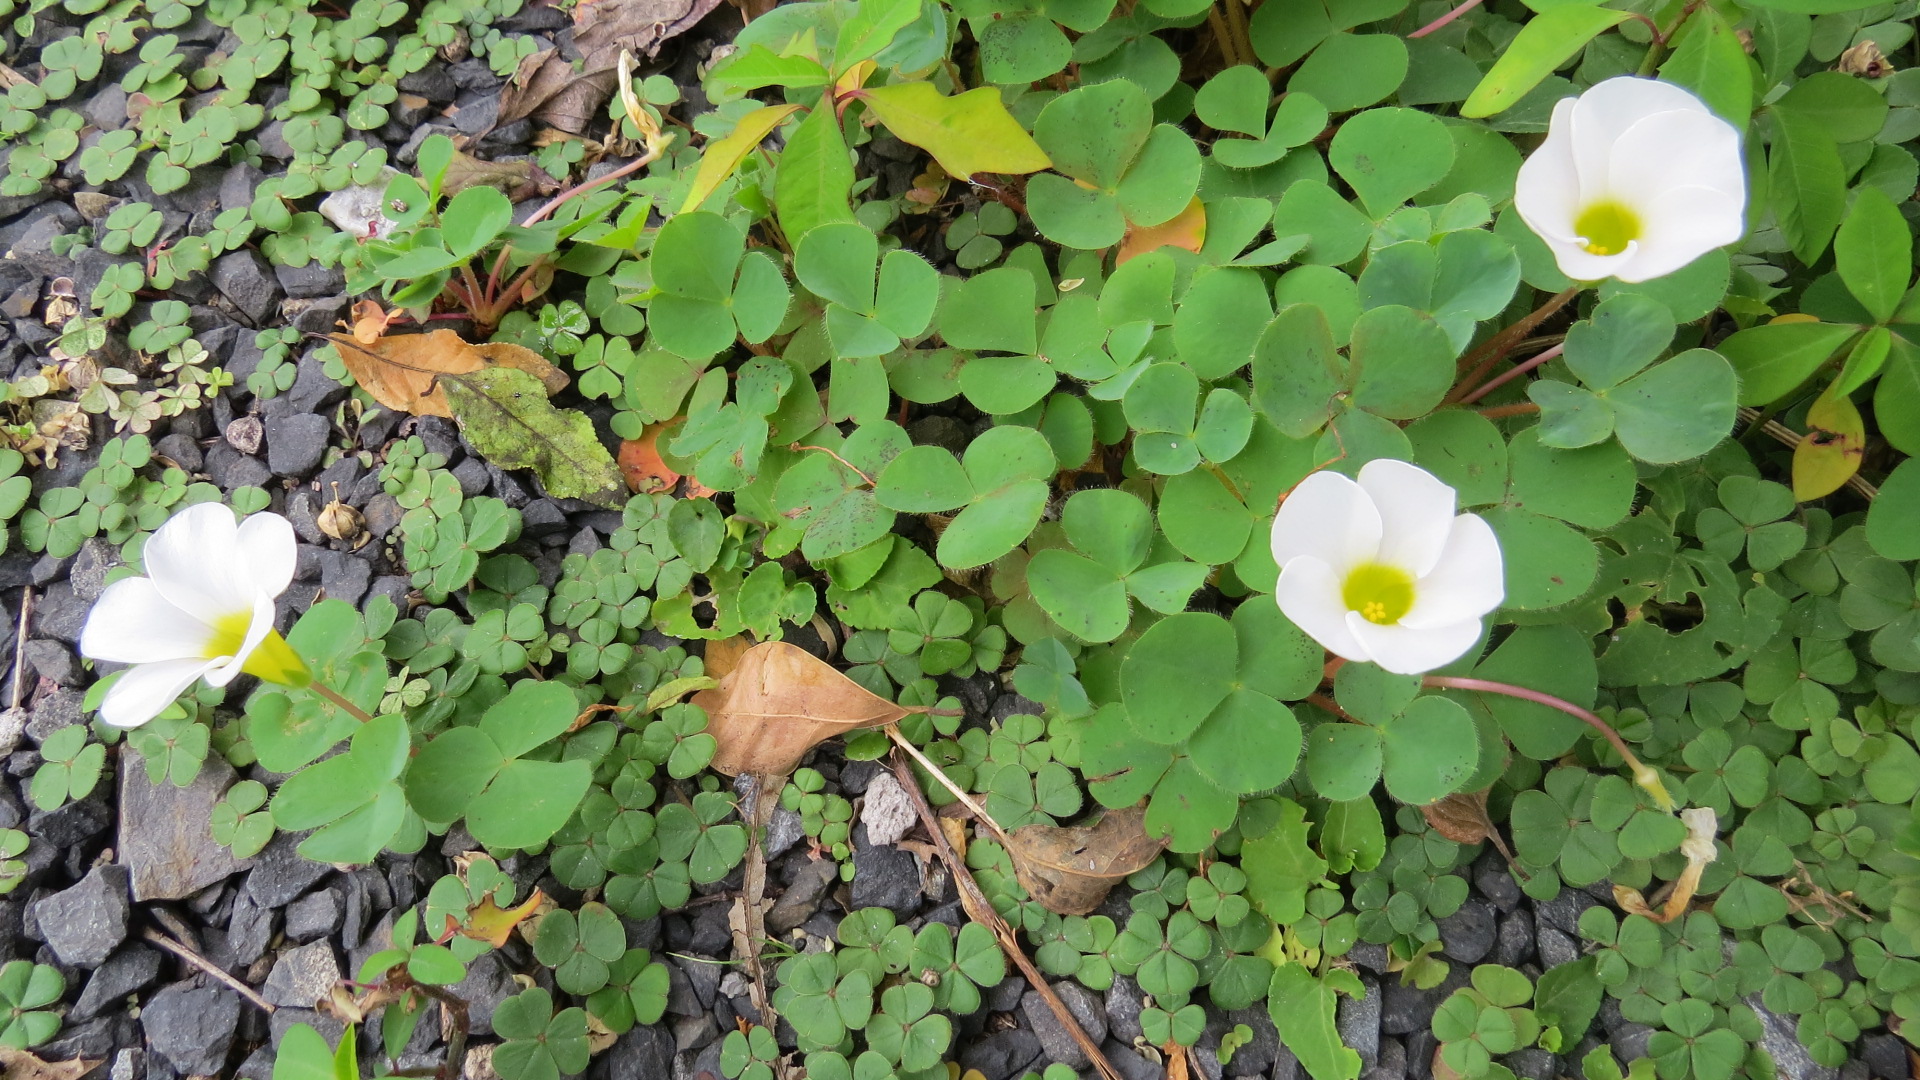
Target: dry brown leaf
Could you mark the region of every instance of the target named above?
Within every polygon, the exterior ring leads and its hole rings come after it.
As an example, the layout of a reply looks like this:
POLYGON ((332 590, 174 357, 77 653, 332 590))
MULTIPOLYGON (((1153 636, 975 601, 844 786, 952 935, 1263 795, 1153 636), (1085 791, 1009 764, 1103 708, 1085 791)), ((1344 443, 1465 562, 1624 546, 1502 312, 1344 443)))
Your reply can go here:
POLYGON ((703 652, 703 659, 706 675, 718 679, 723 679, 738 666, 741 658, 754 644, 749 636, 742 634, 731 637, 707 642, 703 652))
POLYGON ((577 66, 553 50, 527 58, 501 93, 495 126, 502 126, 531 115, 547 125, 573 133, 585 132, 589 124, 602 120, 601 107, 614 93, 621 51, 653 57, 662 43, 690 29, 715 7, 720 0, 595 0, 575 6, 573 43, 584 59, 577 66))
POLYGON ((1170 1040, 1161 1047, 1167 1061, 1167 1080, 1188 1080, 1191 1074, 1188 1055, 1189 1049, 1176 1041, 1170 1040))
POLYGON ((1421 806, 1420 811, 1430 826, 1448 840, 1463 844, 1477 844, 1494 835, 1495 827, 1488 816, 1486 808, 1486 791, 1467 793, 1456 793, 1429 805, 1421 806))
POLYGON ((940 827, 950 844, 960 857, 964 859, 968 844, 967 823, 963 819, 942 817, 938 819, 940 827))
POLYGON ((342 360, 356 381, 384 407, 418 415, 453 417, 443 390, 435 379, 440 374, 467 374, 490 367, 509 367, 523 370, 539 379, 550 395, 564 388, 569 381, 566 375, 532 350, 510 343, 469 344, 451 330, 440 329, 428 333, 386 336, 367 346, 344 334, 330 335, 342 360))
POLYGON ((630 491, 647 494, 672 491, 682 476, 665 463, 657 448, 657 439, 666 425, 653 424, 645 427, 639 438, 623 441, 617 460, 630 491))
POLYGON ((1116 882, 1150 864, 1164 848, 1167 840, 1148 837, 1144 829, 1145 808, 1133 807, 1109 811, 1096 825, 1077 827, 1028 825, 1012 832, 1012 857, 1018 879, 1034 899, 1053 912, 1064 915, 1083 915, 1095 910, 1116 882))
POLYGON ((731 671, 716 686, 699 692, 690 700, 708 713, 707 731, 718 743, 711 767, 732 777, 746 773, 790 775, 808 751, 823 740, 855 730, 879 727, 925 709, 903 707, 871 693, 831 666, 791 643, 770 640, 745 651, 731 671))
POLYGON ((100 1066, 104 1061, 78 1058, 63 1062, 47 1062, 26 1051, 0 1045, 0 1075, 9 1080, 77 1080, 100 1066))
POLYGON ((529 160, 502 161, 496 162, 473 157, 456 148, 445 175, 442 191, 450 196, 473 186, 491 186, 503 192, 511 201, 518 202, 560 190, 560 182, 529 160))

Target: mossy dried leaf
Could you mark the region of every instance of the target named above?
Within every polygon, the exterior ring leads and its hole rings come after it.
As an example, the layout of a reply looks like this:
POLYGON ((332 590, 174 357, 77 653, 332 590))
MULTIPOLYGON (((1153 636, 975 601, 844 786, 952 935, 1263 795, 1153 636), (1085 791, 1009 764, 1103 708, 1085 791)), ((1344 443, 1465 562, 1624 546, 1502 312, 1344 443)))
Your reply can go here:
POLYGON ((790 774, 815 745, 839 734, 893 723, 914 711, 874 695, 828 664, 789 642, 769 641, 746 650, 716 687, 699 692, 691 700, 708 714, 707 731, 718 743, 711 767, 724 774, 790 774))
POLYGON ((1060 915, 1084 915, 1096 909, 1116 882, 1152 863, 1166 846, 1167 839, 1149 837, 1144 829, 1145 807, 1131 807, 1110 811, 1094 826, 1069 827, 1029 825, 1013 831, 1011 853, 1019 881, 1040 904, 1060 915))
POLYGON ((381 336, 366 345, 352 335, 336 334, 331 337, 344 364, 357 382, 383 406, 397 411, 453 418, 441 376, 464 375, 502 366, 527 372, 550 395, 568 386, 568 377, 533 350, 510 343, 469 344, 451 330, 440 329, 423 334, 381 336))
POLYGON ((533 469, 549 494, 557 497, 582 499, 614 510, 625 504, 625 485, 613 456, 598 440, 591 421, 583 412, 555 408, 538 378, 519 368, 497 367, 441 379, 440 386, 446 395, 451 415, 474 448, 494 465, 508 469, 533 469))

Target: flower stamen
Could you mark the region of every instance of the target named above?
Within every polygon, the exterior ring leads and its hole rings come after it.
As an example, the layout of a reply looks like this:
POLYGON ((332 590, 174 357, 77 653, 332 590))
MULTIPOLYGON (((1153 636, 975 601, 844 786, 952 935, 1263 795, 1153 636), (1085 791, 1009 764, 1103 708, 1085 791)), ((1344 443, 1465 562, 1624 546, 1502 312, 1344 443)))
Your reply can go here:
POLYGON ((1348 609, 1358 613, 1369 622, 1379 625, 1395 624, 1412 608, 1414 599, 1414 581, 1412 576, 1399 568, 1378 563, 1366 563, 1355 567, 1347 576, 1342 588, 1342 598, 1348 609))
POLYGON ((1629 208, 1615 200, 1603 200, 1591 204, 1582 210, 1575 222, 1575 228, 1583 242, 1584 250, 1593 255, 1610 256, 1624 253, 1641 235, 1641 224, 1637 215, 1629 208))

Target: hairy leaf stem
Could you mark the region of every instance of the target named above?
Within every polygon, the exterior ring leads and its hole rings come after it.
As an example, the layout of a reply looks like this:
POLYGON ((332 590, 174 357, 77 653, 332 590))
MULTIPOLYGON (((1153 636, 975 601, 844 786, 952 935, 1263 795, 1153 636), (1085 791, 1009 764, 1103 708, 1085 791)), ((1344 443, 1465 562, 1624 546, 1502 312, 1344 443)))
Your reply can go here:
POLYGON ((375 718, 367 713, 347 698, 317 680, 308 684, 308 688, 319 696, 345 711, 361 723, 368 723, 375 718))
POLYGON ((1460 399, 1460 404, 1469 405, 1477 401, 1495 389, 1537 367, 1563 354, 1565 346, 1563 342, 1547 349, 1535 356, 1493 377, 1460 399))

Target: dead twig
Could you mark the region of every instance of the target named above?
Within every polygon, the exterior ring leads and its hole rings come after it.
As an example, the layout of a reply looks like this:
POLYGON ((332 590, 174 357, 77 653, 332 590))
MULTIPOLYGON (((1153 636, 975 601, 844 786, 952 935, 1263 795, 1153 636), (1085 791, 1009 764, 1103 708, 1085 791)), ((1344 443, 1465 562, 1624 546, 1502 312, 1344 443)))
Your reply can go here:
POLYGON ((737 909, 738 917, 729 919, 735 953, 742 959, 751 982, 750 994, 761 1025, 773 1029, 779 1021, 771 1003, 765 970, 760 959, 761 946, 767 941, 764 894, 767 882, 767 868, 762 840, 785 781, 785 775, 752 774, 755 785, 752 805, 746 812, 749 835, 741 897, 737 909))
POLYGON ((23 592, 16 636, 16 648, 13 667, 13 679, 10 703, 10 709, 20 709, 22 701, 22 683, 25 663, 24 648, 29 621, 34 604, 34 592, 30 585, 24 588, 23 592))
POLYGON ((936 818, 905 755, 896 747, 892 757, 892 769, 912 801, 923 826, 930 835, 941 859, 946 865, 959 893, 964 908, 973 920, 984 925, 991 931, 1003 950, 1043 999, 1101 1076, 1108 1080, 1122 1080, 1121 1075, 1092 1040, 1024 952, 1011 928, 992 906, 951 844, 936 818))
POLYGON ((246 984, 183 944, 152 928, 143 928, 141 932, 143 939, 164 949, 226 985, 247 1001, 269 1015, 277 1009, 246 984))

